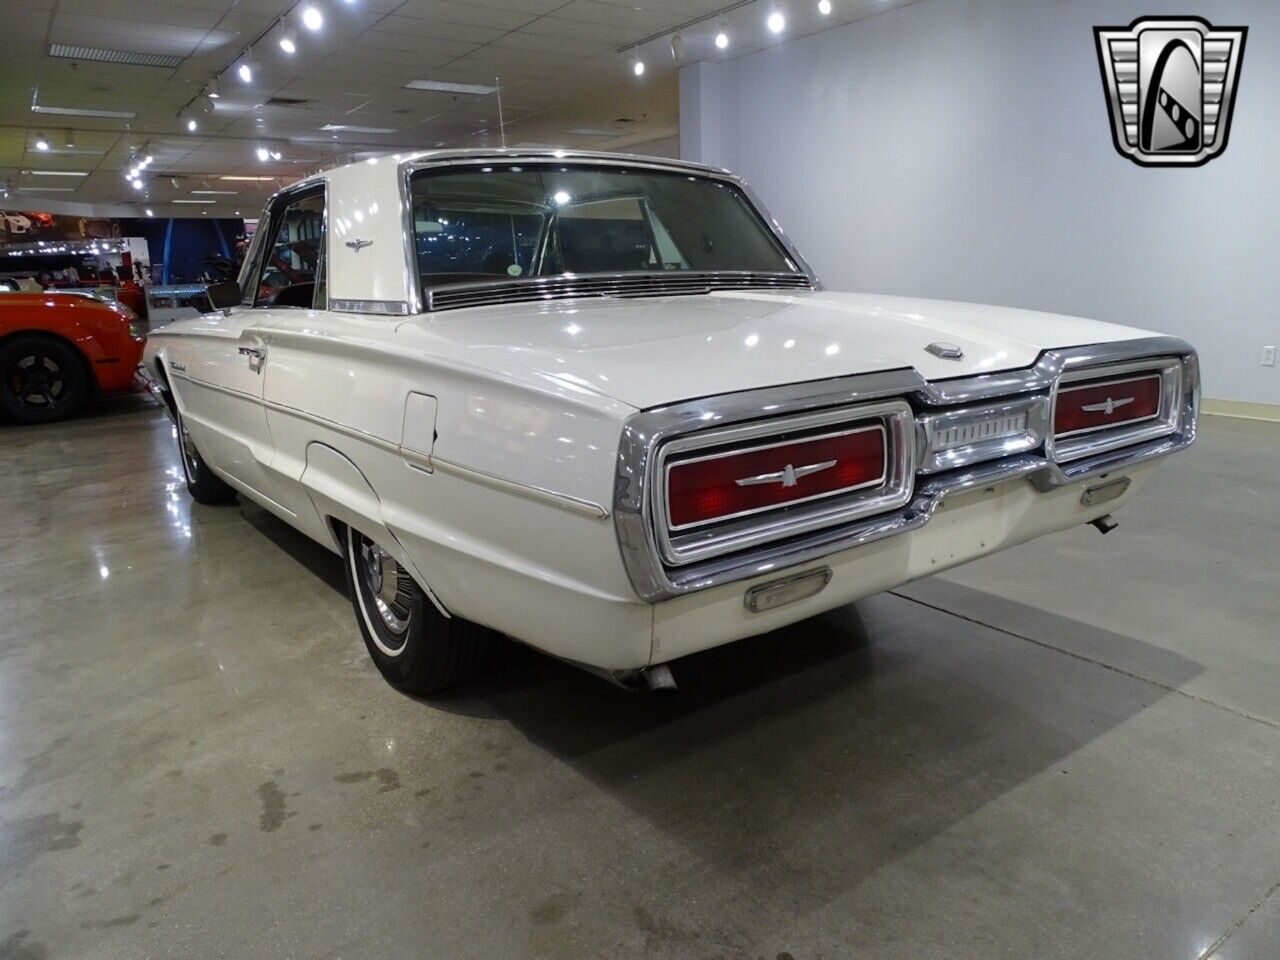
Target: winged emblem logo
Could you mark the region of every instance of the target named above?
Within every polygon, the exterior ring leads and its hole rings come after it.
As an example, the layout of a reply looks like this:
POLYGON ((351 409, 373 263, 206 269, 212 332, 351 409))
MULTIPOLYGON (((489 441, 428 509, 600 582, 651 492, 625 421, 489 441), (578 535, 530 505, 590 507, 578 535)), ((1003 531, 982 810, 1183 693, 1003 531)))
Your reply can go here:
POLYGON ((837 459, 798 467, 788 463, 783 470, 735 480, 737 486, 748 486, 779 483, 785 488, 796 486, 799 479, 831 468, 837 465, 837 459))
POLYGON ((1120 154, 1142 166, 1200 166, 1222 153, 1226 147, 1248 27, 1215 27, 1198 17, 1147 17, 1135 20, 1127 27, 1094 27, 1100 65, 1112 126, 1114 144, 1120 154))
POLYGON ((1099 403, 1084 405, 1080 408, 1084 411, 1091 412, 1101 412, 1106 416, 1110 416, 1118 409, 1133 402, 1134 397, 1125 397, 1118 399, 1107 397, 1105 401, 1099 403))

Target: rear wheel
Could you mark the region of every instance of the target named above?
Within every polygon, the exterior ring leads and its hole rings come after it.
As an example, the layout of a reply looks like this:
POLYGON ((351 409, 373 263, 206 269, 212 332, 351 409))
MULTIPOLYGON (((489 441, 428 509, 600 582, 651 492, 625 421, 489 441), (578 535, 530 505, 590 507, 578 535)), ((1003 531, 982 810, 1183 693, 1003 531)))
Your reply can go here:
POLYGON ((369 653, 387 682, 406 693, 421 694, 436 692, 466 680, 480 669, 492 632, 474 623, 442 615, 406 570, 376 542, 348 526, 345 533, 346 574, 356 616, 369 653))
POLYGON ((211 471, 201 456, 186 428, 183 418, 178 411, 175 402, 173 409, 180 456, 189 493, 199 503, 212 505, 230 502, 235 499, 236 491, 211 471))
POLYGON ((47 423, 63 419, 74 413, 88 396, 90 387, 89 375, 82 357, 73 347, 56 338, 38 334, 28 334, 16 337, 0 345, 0 409, 12 419, 25 424, 47 423))

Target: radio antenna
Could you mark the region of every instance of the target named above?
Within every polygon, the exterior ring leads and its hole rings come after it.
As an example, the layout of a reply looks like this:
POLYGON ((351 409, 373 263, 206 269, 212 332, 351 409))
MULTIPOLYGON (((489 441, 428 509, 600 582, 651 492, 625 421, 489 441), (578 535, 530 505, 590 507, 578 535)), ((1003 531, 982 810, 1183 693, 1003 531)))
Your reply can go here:
POLYGON ((500 77, 495 76, 495 91, 497 98, 498 111, 499 115, 500 142, 502 150, 506 148, 505 127, 502 103, 500 77))

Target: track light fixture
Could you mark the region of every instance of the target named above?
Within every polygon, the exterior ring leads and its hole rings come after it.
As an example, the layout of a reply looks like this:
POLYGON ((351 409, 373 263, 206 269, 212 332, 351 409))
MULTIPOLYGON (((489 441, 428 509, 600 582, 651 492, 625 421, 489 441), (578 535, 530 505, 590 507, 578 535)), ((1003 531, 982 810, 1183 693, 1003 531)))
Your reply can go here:
POLYGON ((50 149, 49 142, 43 132, 38 132, 36 138, 34 145, 37 151, 46 152, 50 149))
POLYGON ((672 59, 678 61, 683 59, 685 47, 683 36, 678 32, 672 36, 670 43, 670 51, 672 59))

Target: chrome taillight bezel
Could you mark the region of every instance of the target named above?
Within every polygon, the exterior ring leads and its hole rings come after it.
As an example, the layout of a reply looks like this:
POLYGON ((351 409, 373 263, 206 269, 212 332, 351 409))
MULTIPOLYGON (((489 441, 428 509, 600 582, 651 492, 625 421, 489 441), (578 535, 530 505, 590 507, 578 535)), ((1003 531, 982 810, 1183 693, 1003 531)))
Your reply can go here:
POLYGON ((1074 369, 1066 372, 1055 382, 1050 397, 1046 441, 1046 457, 1054 462, 1065 463, 1172 434, 1179 430, 1183 408, 1183 363, 1180 357, 1164 357, 1074 369), (1139 420, 1115 425, 1107 425, 1061 434, 1055 433, 1058 398, 1064 391, 1073 389, 1073 384, 1103 385, 1140 379, 1146 376, 1159 376, 1161 381, 1159 409, 1156 415, 1139 420))
POLYGON ((915 472, 914 412, 906 400, 896 399, 700 430, 675 437, 658 447, 653 471, 662 481, 650 485, 650 509, 657 543, 663 562, 676 567, 821 528, 828 527, 902 507, 910 500, 915 472), (874 486, 858 487, 676 529, 671 524, 666 481, 671 462, 687 462, 690 452, 712 456, 721 448, 726 456, 740 452, 744 444, 797 432, 845 426, 854 429, 881 427, 885 431, 886 465, 883 478, 874 486))

